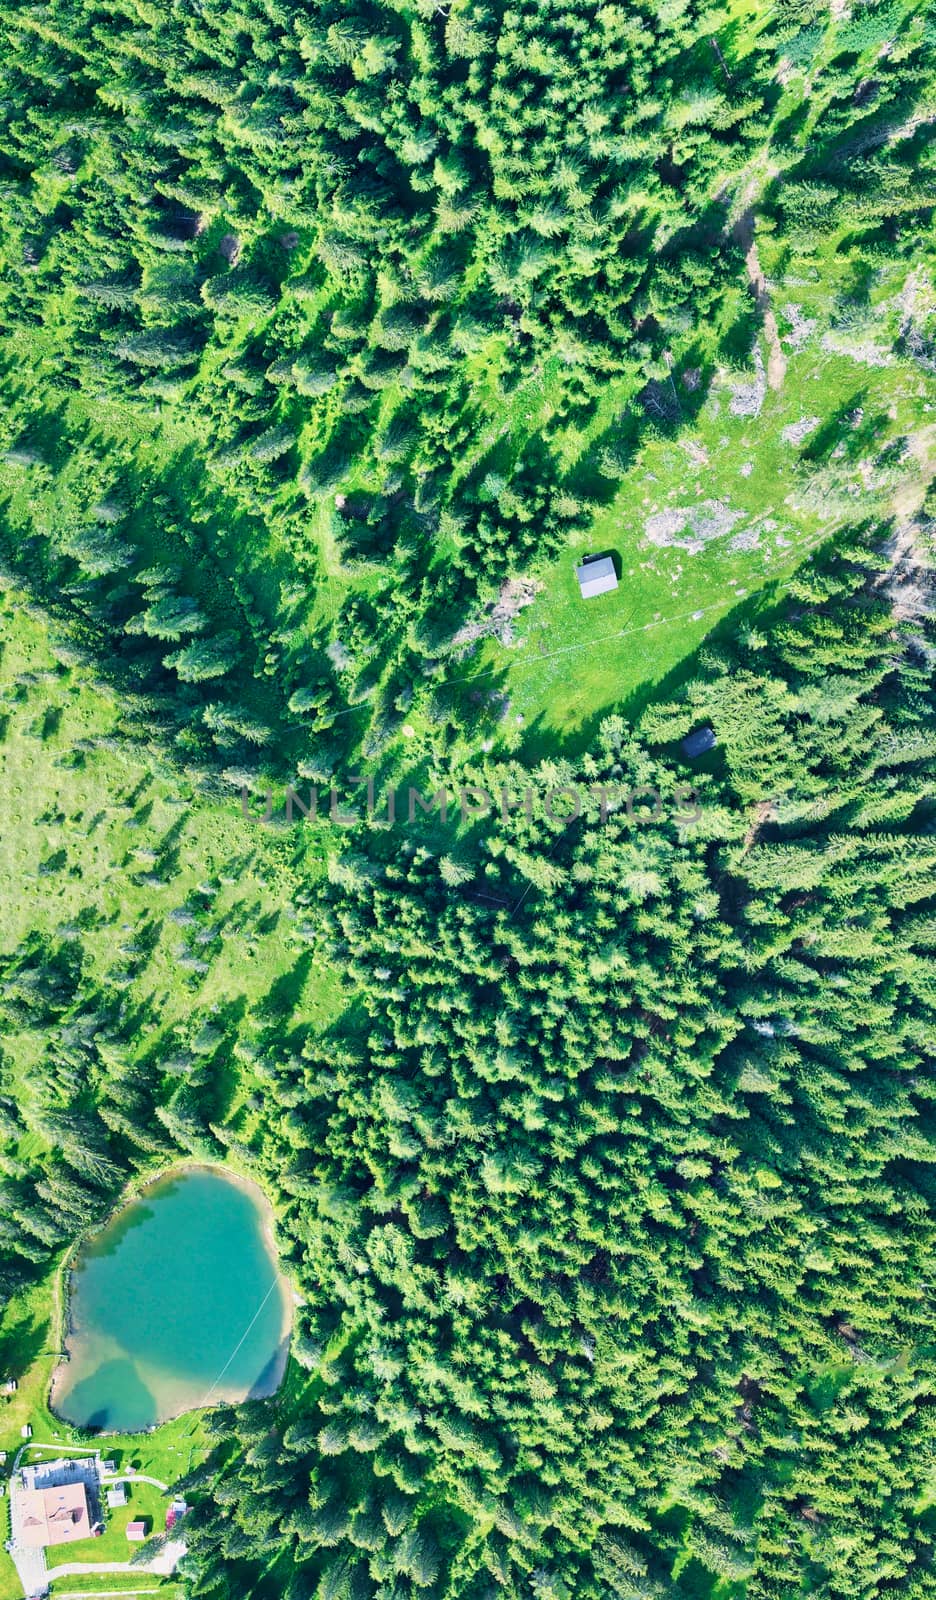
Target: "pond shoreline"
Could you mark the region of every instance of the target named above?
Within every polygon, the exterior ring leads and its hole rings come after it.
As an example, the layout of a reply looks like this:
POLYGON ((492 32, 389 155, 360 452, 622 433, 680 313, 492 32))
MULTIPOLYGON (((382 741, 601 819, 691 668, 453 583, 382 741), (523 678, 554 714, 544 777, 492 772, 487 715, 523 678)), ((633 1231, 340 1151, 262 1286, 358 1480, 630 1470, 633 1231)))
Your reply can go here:
POLYGON ((57 1352, 46 1398, 47 1410, 56 1421, 74 1433, 96 1439, 128 1437, 142 1433, 150 1433, 181 1416, 201 1412, 211 1405, 240 1403, 225 1397, 223 1390, 213 1385, 202 1404, 184 1404, 144 1428, 123 1431, 116 1429, 87 1429, 65 1417, 58 1408, 62 1385, 68 1373, 72 1356, 71 1341, 77 1332, 72 1305, 72 1282, 78 1257, 86 1247, 137 1201, 145 1200, 147 1191, 164 1181, 202 1172, 216 1176, 245 1193, 257 1208, 260 1236, 276 1282, 282 1286, 282 1317, 277 1348, 268 1379, 245 1398, 260 1399, 273 1397, 282 1385, 288 1364, 294 1315, 294 1289, 280 1257, 275 1238, 275 1211, 271 1197, 257 1181, 220 1160, 196 1158, 165 1164, 146 1173, 138 1173, 124 1185, 105 1217, 80 1233, 61 1260, 53 1281, 52 1308, 57 1352))

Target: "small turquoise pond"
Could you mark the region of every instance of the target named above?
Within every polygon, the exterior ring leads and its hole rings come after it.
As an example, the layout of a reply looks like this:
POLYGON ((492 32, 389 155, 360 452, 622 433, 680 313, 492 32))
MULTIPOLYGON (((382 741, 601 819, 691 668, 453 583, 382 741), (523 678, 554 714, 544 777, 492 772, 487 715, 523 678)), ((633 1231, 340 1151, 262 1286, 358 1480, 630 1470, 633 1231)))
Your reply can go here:
POLYGON ((55 1371, 51 1405, 60 1416, 81 1427, 133 1433, 203 1405, 272 1394, 282 1379, 288 1347, 291 1297, 274 1255, 271 1209, 258 1188, 212 1167, 190 1167, 155 1181, 81 1248, 71 1276, 68 1360, 55 1371))

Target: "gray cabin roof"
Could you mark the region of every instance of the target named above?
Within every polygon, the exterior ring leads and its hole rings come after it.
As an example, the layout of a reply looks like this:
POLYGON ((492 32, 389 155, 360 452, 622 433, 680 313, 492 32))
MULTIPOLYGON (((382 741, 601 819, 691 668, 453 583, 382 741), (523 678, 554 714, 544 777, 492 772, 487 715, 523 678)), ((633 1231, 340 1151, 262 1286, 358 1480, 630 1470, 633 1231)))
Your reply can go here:
POLYGON ((706 726, 693 731, 681 741, 680 749, 683 755, 689 758, 694 758, 702 755, 714 747, 716 743, 715 734, 711 727, 706 726))
POLYGON ((589 598, 617 588, 617 578, 612 557, 606 556, 587 560, 576 568, 576 576, 578 580, 582 597, 589 598))

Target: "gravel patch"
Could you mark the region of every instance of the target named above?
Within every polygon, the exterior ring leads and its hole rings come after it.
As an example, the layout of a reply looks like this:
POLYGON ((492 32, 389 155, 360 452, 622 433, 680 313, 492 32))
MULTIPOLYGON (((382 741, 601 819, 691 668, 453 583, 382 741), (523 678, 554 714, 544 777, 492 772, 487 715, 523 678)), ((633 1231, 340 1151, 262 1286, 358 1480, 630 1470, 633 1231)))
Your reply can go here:
POLYGON ((790 331, 782 336, 784 342, 795 352, 802 350, 811 337, 817 326, 817 321, 806 317, 798 303, 788 303, 781 308, 783 315, 790 325, 790 331))
POLYGON ((819 426, 821 419, 817 417, 807 417, 785 427, 781 432, 781 439, 786 442, 795 445, 801 444, 815 428, 819 426))
POLYGON ((644 525, 645 536, 650 543, 660 547, 676 547, 693 554, 699 553, 708 543, 731 532, 734 525, 744 514, 739 510, 733 510, 720 501, 706 500, 700 504, 667 509, 648 518, 644 525))
POLYGON ((767 376, 759 345, 754 345, 752 356, 755 373, 753 381, 743 383, 733 388, 729 409, 732 415, 742 417, 759 417, 767 391, 767 376))
POLYGON ((830 331, 823 335, 821 342, 822 349, 829 353, 844 355, 863 365, 876 368, 888 367, 894 364, 894 357, 892 352, 879 346, 868 340, 862 342, 849 339, 847 334, 830 331))
POLYGON ((514 633, 513 623, 520 611, 531 604, 543 586, 540 580, 533 578, 513 578, 505 581, 502 585, 496 602, 487 608, 483 615, 464 625, 452 639, 452 644, 458 648, 486 637, 494 637, 506 648, 514 647, 522 642, 514 633))

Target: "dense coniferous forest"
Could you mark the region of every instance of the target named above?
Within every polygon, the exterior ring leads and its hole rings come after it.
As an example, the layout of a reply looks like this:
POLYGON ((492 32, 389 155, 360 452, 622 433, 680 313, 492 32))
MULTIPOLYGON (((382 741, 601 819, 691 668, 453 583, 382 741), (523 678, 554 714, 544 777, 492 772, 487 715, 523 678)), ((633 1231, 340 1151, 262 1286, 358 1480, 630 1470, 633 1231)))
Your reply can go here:
POLYGON ((67 1254, 143 1179, 180 1161, 224 1162, 269 1194, 295 1306, 289 1373, 274 1399, 210 1407, 171 1488, 191 1503, 175 1594, 218 1600, 923 1600, 936 1586, 934 1051, 936 1032, 936 384, 934 17, 913 0, 813 5, 437 0, 52 1, 7 6, 0 76, 0 754, 5 830, 0 865, 0 1379, 15 1371, 24 1399, 0 1408, 0 1448, 18 1448, 12 1417, 43 1427, 67 1254), (574 565, 612 546, 618 592, 582 601, 574 565), (704 727, 713 747, 693 760, 681 741, 704 727))

